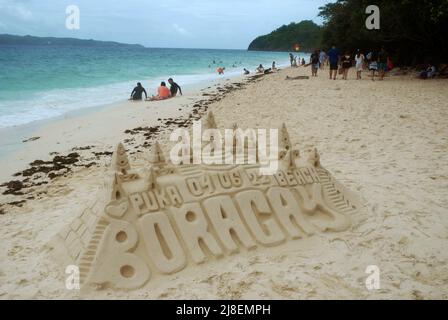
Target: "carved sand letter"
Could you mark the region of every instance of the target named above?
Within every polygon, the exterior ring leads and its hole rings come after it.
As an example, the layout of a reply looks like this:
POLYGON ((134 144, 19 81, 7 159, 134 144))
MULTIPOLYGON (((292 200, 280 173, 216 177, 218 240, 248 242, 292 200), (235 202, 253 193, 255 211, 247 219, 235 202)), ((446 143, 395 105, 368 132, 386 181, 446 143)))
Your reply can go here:
POLYGON ((213 236, 209 231, 209 227, 205 216, 199 204, 197 203, 190 203, 182 206, 181 208, 172 210, 172 215, 183 239, 190 252, 195 263, 199 264, 207 260, 207 257, 203 249, 200 244, 200 242, 209 249, 214 256, 219 257, 223 255, 223 252, 219 245, 213 236))
POLYGON ((183 201, 183 200, 181 196, 176 187, 171 185, 166 187, 166 190, 171 200, 171 202, 174 206, 178 206, 182 205, 183 201))
POLYGON ((143 231, 143 236, 146 246, 148 254, 154 264, 160 272, 167 274, 175 273, 183 269, 186 265, 186 257, 167 216, 161 212, 157 212, 146 215, 139 219, 140 224, 143 231))
POLYGON ((224 172, 225 173, 218 173, 219 182, 223 188, 227 189, 232 187, 232 182, 228 173, 224 172))
POLYGON ((157 203, 153 191, 147 192, 130 194, 129 199, 134 209, 138 216, 140 216, 147 213, 158 210, 159 207, 157 203))
POLYGON ((204 201, 204 206, 213 226, 226 249, 233 253, 238 251, 238 247, 233 238, 232 235, 236 236, 247 249, 255 248, 256 244, 255 243, 244 226, 243 222, 240 217, 236 207, 234 205, 230 196, 224 195, 210 198, 204 201))
POLYGON ((257 241, 266 246, 274 246, 279 244, 285 240, 285 236, 278 225, 274 218, 268 203, 267 202, 265 197, 261 191, 257 190, 251 190, 249 191, 243 191, 236 195, 236 199, 241 209, 242 214, 257 241))
POLYGON ((268 190, 267 195, 268 199, 274 210, 281 224, 287 231, 290 236, 294 239, 302 237, 300 230, 304 230, 305 234, 310 235, 314 233, 314 229, 311 224, 307 221, 305 216, 302 211, 292 193, 287 189, 279 187, 273 187, 268 190))
POLYGON ((337 231, 342 231, 347 229, 350 225, 350 219, 344 215, 337 212, 325 204, 322 193, 322 188, 320 184, 314 184, 312 187, 312 197, 309 196, 304 187, 300 186, 296 186, 295 188, 302 199, 303 206, 306 212, 313 213, 319 209, 325 214, 332 218, 332 221, 324 220, 317 221, 313 223, 320 229, 324 231, 328 230, 337 231))
POLYGON ((112 220, 111 224, 106 227, 101 245, 107 249, 98 254, 95 259, 94 270, 96 270, 90 277, 89 282, 99 284, 103 284, 109 282, 114 286, 124 289, 135 289, 140 287, 146 283, 150 277, 150 273, 144 261, 132 252, 135 248, 138 242, 138 235, 134 227, 129 223, 124 221, 112 220))

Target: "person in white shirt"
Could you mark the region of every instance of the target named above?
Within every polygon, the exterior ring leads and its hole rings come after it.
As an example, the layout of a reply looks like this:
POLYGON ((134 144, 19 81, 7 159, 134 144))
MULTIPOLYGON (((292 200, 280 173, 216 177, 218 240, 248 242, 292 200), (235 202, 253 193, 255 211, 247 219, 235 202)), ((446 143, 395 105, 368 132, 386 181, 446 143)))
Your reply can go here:
POLYGON ((322 69, 324 68, 326 59, 327 59, 327 56, 324 50, 321 50, 319 56, 319 68, 322 69))
POLYGON ((358 49, 356 54, 355 56, 356 68, 357 76, 357 80, 361 80, 361 74, 363 69, 364 63, 365 58, 362 52, 358 49))

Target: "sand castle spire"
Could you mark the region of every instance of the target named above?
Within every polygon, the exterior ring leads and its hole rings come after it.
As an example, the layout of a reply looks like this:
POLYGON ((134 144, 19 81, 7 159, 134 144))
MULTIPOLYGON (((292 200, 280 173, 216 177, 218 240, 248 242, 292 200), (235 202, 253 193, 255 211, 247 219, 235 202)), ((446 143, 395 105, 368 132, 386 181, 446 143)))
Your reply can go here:
POLYGON ((284 122, 282 125, 282 127, 280 133, 280 145, 281 149, 291 150, 291 143, 288 131, 284 122))
POLYGON ((289 162, 289 168, 295 168, 297 167, 296 162, 300 157, 300 151, 296 149, 292 149, 288 151, 288 153, 287 157, 289 162))
POLYGON ((122 185, 122 181, 120 178, 118 173, 115 173, 113 176, 112 184, 111 189, 111 200, 119 200, 125 197, 125 192, 122 185))
POLYGON ((147 174, 146 179, 147 184, 149 187, 149 189, 155 189, 157 185, 157 176, 153 167, 150 167, 147 174))
POLYGON ((318 148, 314 148, 312 152, 311 153, 308 158, 308 162, 312 165, 316 167, 320 167, 321 165, 320 159, 320 155, 317 149, 318 148))
POLYGON ((166 162, 164 154, 162 149, 161 148, 159 143, 157 141, 152 148, 148 157, 149 163, 154 164, 160 165, 161 164, 165 164, 166 162))
POLYGON ((126 151, 123 144, 119 143, 117 146, 116 150, 113 155, 112 160, 112 165, 115 169, 115 171, 120 172, 124 174, 126 174, 127 171, 131 169, 128 157, 126 153, 126 151))
POLYGON ((214 115, 212 111, 209 111, 207 115, 207 116, 205 124, 205 128, 208 129, 217 129, 217 126, 214 115))

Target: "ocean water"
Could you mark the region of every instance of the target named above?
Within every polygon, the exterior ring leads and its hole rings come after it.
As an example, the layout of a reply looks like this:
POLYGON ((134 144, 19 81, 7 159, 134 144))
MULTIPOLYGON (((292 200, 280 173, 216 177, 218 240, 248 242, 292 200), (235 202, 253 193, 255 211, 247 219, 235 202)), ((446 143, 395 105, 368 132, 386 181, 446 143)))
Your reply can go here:
POLYGON ((226 76, 242 73, 243 67, 252 71, 261 63, 266 67, 271 66, 272 61, 276 61, 277 66, 288 64, 288 54, 276 52, 250 52, 243 50, 170 49, 141 48, 137 47, 82 47, 60 46, 0 46, 0 129, 57 117, 74 110, 106 105, 128 99, 130 93, 136 82, 141 82, 149 94, 154 94, 159 83, 173 77, 182 87, 209 81, 219 77, 215 71, 218 65, 226 67, 226 76))

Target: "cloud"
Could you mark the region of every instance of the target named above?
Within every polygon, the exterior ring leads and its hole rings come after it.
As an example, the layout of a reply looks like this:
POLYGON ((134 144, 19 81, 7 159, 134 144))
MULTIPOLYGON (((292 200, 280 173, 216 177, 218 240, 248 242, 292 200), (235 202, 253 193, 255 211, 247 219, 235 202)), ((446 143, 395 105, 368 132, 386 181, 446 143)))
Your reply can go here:
POLYGON ((0 0, 0 10, 3 11, 3 14, 22 20, 28 21, 32 19, 33 15, 31 11, 25 7, 22 3, 16 1, 4 0, 0 0))
POLYGON ((173 27, 180 35, 190 37, 194 37, 193 34, 192 34, 184 28, 181 27, 177 24, 175 23, 172 25, 173 27))

